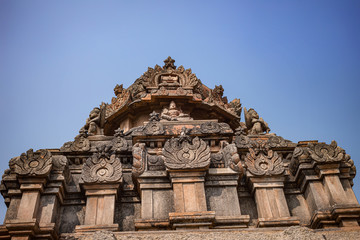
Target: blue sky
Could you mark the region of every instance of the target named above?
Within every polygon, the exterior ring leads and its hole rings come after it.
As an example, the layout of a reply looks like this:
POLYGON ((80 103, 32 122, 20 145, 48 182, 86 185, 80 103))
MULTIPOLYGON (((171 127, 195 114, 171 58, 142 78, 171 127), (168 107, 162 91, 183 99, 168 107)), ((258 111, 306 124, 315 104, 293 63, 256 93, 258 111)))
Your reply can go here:
MULTIPOLYGON (((175 65, 190 68, 209 88, 222 83, 229 100, 240 98, 243 106, 255 108, 275 133, 295 142, 315 139, 329 143, 334 139, 348 152, 360 170, 359 124, 360 110, 359 82, 360 78, 360 1, 134 1, 16 1, 1 0, 0 5, 0 101, 1 106, 0 169, 5 170, 11 157, 17 156, 29 149, 60 148, 64 142, 72 140, 84 123, 91 109, 103 102, 110 102, 114 86, 123 83, 126 88, 135 81, 147 68, 159 64, 170 55, 176 60, 175 65)), ((358 198, 360 197, 360 177, 355 177, 354 189, 358 198)), ((4 217, 6 208, 1 202, 0 221, 4 217)))

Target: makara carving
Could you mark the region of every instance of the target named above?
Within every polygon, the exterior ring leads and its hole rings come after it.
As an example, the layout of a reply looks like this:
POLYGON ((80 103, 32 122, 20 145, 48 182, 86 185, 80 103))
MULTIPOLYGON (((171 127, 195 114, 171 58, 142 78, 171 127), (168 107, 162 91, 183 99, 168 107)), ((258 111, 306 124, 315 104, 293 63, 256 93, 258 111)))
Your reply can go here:
POLYGON ((50 171, 52 167, 52 157, 51 153, 47 150, 39 150, 33 153, 33 149, 29 149, 26 153, 22 153, 21 156, 11 159, 9 163, 10 169, 15 172, 15 173, 20 175, 35 176, 43 176, 47 175, 50 171))
POLYGON ((261 118, 259 118, 259 116, 257 112, 254 109, 250 108, 248 112, 245 107, 244 110, 244 111, 246 126, 250 135, 254 135, 263 134, 264 132, 269 133, 270 129, 268 126, 268 124, 261 118))
POLYGON ((208 145, 204 141, 197 137, 196 137, 191 141, 190 137, 186 135, 186 129, 183 128, 182 132, 179 137, 168 140, 165 144, 163 150, 163 154, 165 158, 165 166, 169 169, 175 170, 178 169, 198 169, 205 168, 209 167, 210 161, 210 149, 208 145))
POLYGON ((112 151, 111 146, 102 145, 102 146, 97 147, 97 151, 91 156, 93 157, 88 158, 84 164, 82 171, 82 178, 85 183, 116 183, 120 181, 122 177, 122 168, 121 163, 119 158, 117 158, 114 151, 112 151))

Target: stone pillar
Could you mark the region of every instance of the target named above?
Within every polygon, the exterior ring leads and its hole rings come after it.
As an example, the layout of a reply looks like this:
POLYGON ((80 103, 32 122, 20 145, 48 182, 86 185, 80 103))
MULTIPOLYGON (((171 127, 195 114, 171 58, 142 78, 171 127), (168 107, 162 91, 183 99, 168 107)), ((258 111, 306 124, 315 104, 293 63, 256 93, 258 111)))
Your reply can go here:
POLYGON ((278 155, 276 151, 270 150, 262 143, 254 143, 253 148, 249 148, 249 152, 244 159, 247 167, 246 178, 251 190, 254 195, 258 213, 258 222, 257 227, 283 226, 298 225, 300 224, 299 219, 290 215, 283 188, 285 179, 284 174, 285 170, 281 156, 278 155))
POLYGON ((144 230, 155 229, 159 230, 164 229, 168 229, 170 225, 169 220, 169 212, 173 212, 173 195, 170 182, 167 175, 166 171, 146 171, 137 178, 138 186, 140 192, 141 200, 141 219, 135 219, 135 226, 136 230, 144 230))
POLYGON ((209 208, 215 212, 215 219, 214 228, 243 228, 248 226, 250 219, 250 215, 242 215, 241 213, 238 194, 238 190, 237 190, 239 178, 242 174, 236 172, 230 168, 210 168, 208 171, 208 176, 207 176, 205 185, 206 187, 206 194, 209 199, 210 204, 209 208))
POLYGON ((9 219, 4 222, 12 239, 30 239, 36 236, 39 232, 39 217, 40 199, 47 181, 47 177, 52 167, 52 158, 51 153, 47 150, 40 150, 34 153, 32 149, 29 149, 26 154, 24 153, 19 157, 12 159, 9 164, 11 171, 15 172, 20 184, 21 198, 15 219, 9 219))
POLYGON ((174 200, 175 212, 169 214, 170 221, 174 229, 189 228, 209 228, 212 224, 214 220, 215 216, 215 211, 207 211, 206 199, 205 192, 204 183, 205 179, 206 171, 191 171, 187 172, 179 171, 169 171, 170 178, 172 183, 174 194, 174 200))
POLYGON ((301 142, 294 152, 290 167, 300 187, 300 190, 304 193, 312 215, 310 223, 311 227, 314 228, 341 226, 358 226, 358 219, 360 215, 360 207, 352 190, 347 175, 341 172, 348 172, 351 166, 348 162, 351 158, 347 158, 344 150, 337 146, 334 140, 330 145, 324 143, 310 142, 301 142))
POLYGON ((118 230, 118 224, 114 224, 115 201, 118 195, 119 188, 122 181, 122 169, 120 159, 116 157, 115 152, 111 150, 111 146, 102 145, 104 146, 97 147, 97 151, 92 157, 88 158, 83 167, 82 172, 82 178, 83 182, 82 187, 85 192, 86 198, 86 207, 84 225, 80 225, 76 226, 75 231, 78 232, 104 230, 112 230, 110 231, 118 230))
POLYGON ((165 164, 171 180, 174 194, 174 202, 175 212, 169 213, 169 219, 171 224, 174 229, 193 228, 209 228, 213 223, 215 219, 215 211, 207 211, 205 191, 204 184, 206 172, 210 164, 210 148, 205 142, 197 137, 191 141, 190 137, 186 135, 186 129, 183 129, 179 137, 168 140, 165 144, 163 150, 163 154, 165 158, 165 164))

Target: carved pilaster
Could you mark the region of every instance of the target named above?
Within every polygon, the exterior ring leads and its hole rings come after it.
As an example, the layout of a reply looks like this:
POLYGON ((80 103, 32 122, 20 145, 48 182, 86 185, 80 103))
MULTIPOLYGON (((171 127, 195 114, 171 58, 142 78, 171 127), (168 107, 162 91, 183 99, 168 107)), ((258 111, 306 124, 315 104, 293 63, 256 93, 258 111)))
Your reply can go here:
POLYGON ((86 203, 86 207, 84 225, 76 226, 76 232, 102 230, 100 229, 114 230, 118 230, 118 224, 114 224, 114 220, 115 202, 122 179, 122 169, 120 159, 116 157, 115 152, 110 148, 112 147, 103 145, 97 148, 97 152, 85 162, 82 171, 82 178, 83 182, 82 187, 84 190, 87 198, 86 203))
POLYGON ((52 167, 52 163, 53 159, 50 152, 47 150, 40 150, 34 153, 32 149, 29 149, 26 154, 24 152, 21 156, 12 159, 9 164, 10 168, 16 175, 20 184, 21 198, 15 219, 8 219, 4 222, 12 239, 29 239, 39 233, 39 213, 41 194, 44 190, 47 181, 47 177, 52 167))
POLYGON ((186 135, 187 130, 183 128, 182 132, 178 138, 173 138, 167 141, 164 145, 163 154, 165 158, 165 165, 169 174, 173 188, 174 196, 175 212, 169 214, 170 222, 175 229, 190 228, 208 228, 213 224, 215 217, 215 211, 207 211, 205 191, 204 184, 206 172, 210 164, 210 148, 205 142, 197 137, 191 141, 190 137, 186 135))
POLYGON ((299 219, 290 215, 283 188, 285 179, 284 174, 284 165, 281 156, 278 155, 276 151, 270 150, 267 142, 261 141, 254 141, 245 158, 245 163, 247 167, 246 177, 253 194, 254 194, 258 213, 258 227, 279 226, 283 226, 296 225, 300 224, 299 219))
POLYGON ((332 141, 329 145, 324 143, 310 142, 301 142, 294 152, 290 167, 292 172, 295 176, 301 191, 305 193, 305 196, 312 214, 311 223, 311 227, 316 228, 322 227, 341 226, 358 226, 358 221, 360 214, 360 207, 352 190, 349 181, 350 176, 344 176, 343 172, 349 172, 351 167, 347 162, 349 159, 342 148, 338 147, 336 142, 332 141))

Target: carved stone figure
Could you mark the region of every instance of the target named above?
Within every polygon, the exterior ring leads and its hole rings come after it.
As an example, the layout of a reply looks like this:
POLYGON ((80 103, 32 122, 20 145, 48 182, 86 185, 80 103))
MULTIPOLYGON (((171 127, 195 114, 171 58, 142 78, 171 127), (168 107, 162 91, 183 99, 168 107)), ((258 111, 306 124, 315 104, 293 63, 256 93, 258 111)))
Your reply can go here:
POLYGON ((116 183, 120 181, 122 177, 122 168, 121 164, 120 159, 116 157, 115 153, 111 150, 111 146, 102 145, 102 146, 97 147, 97 151, 91 156, 93 157, 88 158, 84 164, 82 171, 82 178, 85 183, 116 183))
POLYGON ((145 147, 145 143, 137 143, 132 147, 133 163, 132 170, 132 174, 136 177, 137 177, 142 174, 145 170, 145 158, 146 154, 145 147))
POLYGON ((144 128, 143 132, 147 135, 159 135, 164 133, 163 125, 159 122, 160 120, 159 113, 156 113, 154 110, 150 115, 150 120, 146 125, 144 128))
POLYGON ((261 118, 259 118, 259 116, 257 112, 254 109, 250 108, 248 112, 246 109, 247 108, 244 108, 244 112, 246 124, 247 127, 250 135, 254 135, 263 134, 264 132, 269 133, 270 129, 268 126, 268 124, 261 118))
POLYGON ((128 148, 128 144, 125 138, 124 137, 124 131, 120 128, 116 130, 115 131, 114 138, 112 142, 113 146, 113 148, 112 149, 119 152, 122 151, 126 151, 128 148))
POLYGON ((264 175, 268 176, 281 175, 284 171, 284 166, 281 158, 278 153, 272 150, 267 150, 265 143, 259 143, 253 148, 249 148, 249 152, 245 158, 245 163, 249 172, 256 176, 260 176, 264 175))
POLYGON ((98 135, 103 134, 102 129, 105 119, 106 104, 102 104, 100 108, 96 107, 90 112, 89 117, 86 121, 86 123, 82 129, 84 129, 88 135, 98 135))
POLYGON ((162 112, 161 113, 160 118, 163 119, 170 121, 177 121, 186 120, 190 120, 192 119, 189 115, 182 112, 181 108, 179 108, 177 107, 175 102, 173 101, 171 101, 169 105, 169 108, 163 108, 162 112))
POLYGON ((243 173, 243 168, 241 164, 240 158, 237 151, 235 144, 229 144, 228 142, 224 141, 223 144, 223 148, 222 150, 224 157, 226 165, 236 172, 243 173))
POLYGON ((219 133, 221 129, 219 124, 215 122, 208 122, 201 124, 200 129, 202 133, 219 133))
POLYGON ((183 128, 183 130, 180 137, 171 139, 166 142, 163 149, 163 154, 165 158, 165 166, 169 169, 194 169, 207 168, 210 163, 210 149, 208 145, 204 141, 197 137, 194 138, 191 143, 183 128))
POLYGON ((213 103, 217 104, 223 107, 225 107, 228 103, 228 101, 226 97, 223 97, 223 94, 224 90, 222 86, 222 85, 217 86, 216 84, 214 89, 210 91, 210 95, 207 100, 206 98, 205 100, 206 102, 213 103))
POLYGON ((85 131, 81 130, 79 131, 79 135, 76 136, 74 141, 71 146, 71 151, 77 152, 88 151, 90 150, 90 142, 87 138, 87 135, 85 131))
POLYGON ((228 105, 230 111, 234 113, 240 117, 242 108, 241 106, 240 99, 235 98, 235 99, 231 101, 228 105))
POLYGON ((20 175, 35 176, 43 176, 47 175, 50 171, 52 166, 52 157, 51 153, 47 150, 38 150, 34 154, 33 149, 29 149, 26 153, 22 153, 20 157, 16 157, 10 160, 9 165, 11 170, 20 175))

